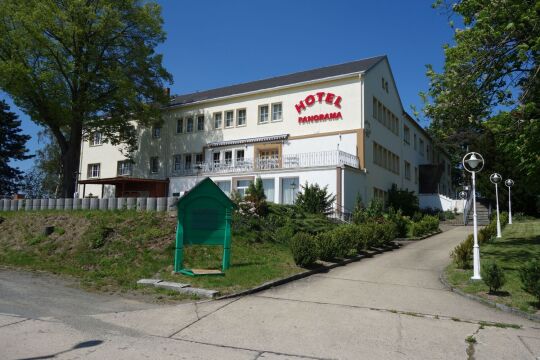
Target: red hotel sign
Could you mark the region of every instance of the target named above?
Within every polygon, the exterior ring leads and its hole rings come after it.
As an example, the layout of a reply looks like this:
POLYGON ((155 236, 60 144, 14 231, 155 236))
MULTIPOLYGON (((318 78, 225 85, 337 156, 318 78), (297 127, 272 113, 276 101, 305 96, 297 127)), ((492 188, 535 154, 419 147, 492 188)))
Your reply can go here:
MULTIPOLYGON (((295 107, 299 115, 301 115, 302 111, 307 109, 306 106, 313 106, 316 102, 321 103, 325 102, 326 104, 335 106, 336 108, 341 109, 341 103, 342 99, 341 97, 329 92, 317 92, 317 93, 308 95, 305 99, 296 104, 295 107)), ((334 120, 343 119, 340 111, 336 112, 326 113, 308 116, 298 116, 298 122, 301 123, 314 122, 328 120, 334 120)))

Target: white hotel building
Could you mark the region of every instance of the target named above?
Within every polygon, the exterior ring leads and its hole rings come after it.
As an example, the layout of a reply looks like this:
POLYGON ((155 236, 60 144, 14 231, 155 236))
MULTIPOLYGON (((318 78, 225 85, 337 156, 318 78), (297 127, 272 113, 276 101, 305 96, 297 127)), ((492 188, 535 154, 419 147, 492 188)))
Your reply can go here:
POLYGON ((358 193, 366 203, 373 198, 382 198, 393 183, 401 188, 433 194, 438 197, 452 196, 448 156, 436 151, 429 136, 404 110, 386 55, 332 66, 195 93, 171 97, 169 105, 163 108, 164 123, 161 127, 139 128, 139 149, 129 161, 118 148, 109 144, 98 134, 82 145, 81 166, 80 196, 116 197, 177 196, 190 189, 201 178, 210 177, 226 192, 236 191, 243 193, 251 181, 258 177, 262 178, 268 201, 291 204, 303 183, 317 183, 336 195, 336 208, 348 210, 353 208, 358 193))

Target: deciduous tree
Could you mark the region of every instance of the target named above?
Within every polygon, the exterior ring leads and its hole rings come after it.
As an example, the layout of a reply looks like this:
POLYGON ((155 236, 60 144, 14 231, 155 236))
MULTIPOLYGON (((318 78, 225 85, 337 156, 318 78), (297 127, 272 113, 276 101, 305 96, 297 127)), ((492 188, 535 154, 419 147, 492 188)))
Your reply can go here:
POLYGON ((81 141, 97 131, 101 132, 106 140, 113 144, 125 143, 134 146, 136 139, 133 130, 133 120, 145 125, 160 121, 160 105, 167 100, 163 90, 163 83, 172 80, 171 75, 162 67, 162 56, 155 52, 155 47, 165 39, 159 6, 153 2, 138 0, 24 0, 0 0, 0 88, 13 98, 17 106, 27 113, 34 122, 47 128, 53 135, 60 149, 63 173, 61 197, 73 197, 75 185, 74 178, 79 170, 81 141))

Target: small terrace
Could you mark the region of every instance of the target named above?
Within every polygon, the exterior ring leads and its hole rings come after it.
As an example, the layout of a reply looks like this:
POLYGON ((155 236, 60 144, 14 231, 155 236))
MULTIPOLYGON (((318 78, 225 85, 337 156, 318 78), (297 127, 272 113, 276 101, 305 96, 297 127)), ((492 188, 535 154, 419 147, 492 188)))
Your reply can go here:
POLYGON ((247 173, 255 171, 267 171, 281 169, 296 169, 331 166, 347 166, 359 168, 359 161, 356 156, 339 150, 326 151, 292 154, 277 156, 273 156, 254 158, 243 158, 226 161, 197 163, 184 165, 184 167, 180 169, 173 165, 172 176, 185 176, 206 174, 207 175, 218 174, 241 173, 247 173))

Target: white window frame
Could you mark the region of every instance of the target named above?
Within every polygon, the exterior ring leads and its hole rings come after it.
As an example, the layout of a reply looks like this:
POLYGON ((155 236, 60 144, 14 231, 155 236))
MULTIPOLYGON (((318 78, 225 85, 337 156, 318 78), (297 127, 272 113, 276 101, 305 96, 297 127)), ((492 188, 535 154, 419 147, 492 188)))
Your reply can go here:
POLYGON ((271 121, 274 122, 278 122, 283 120, 283 109, 282 102, 278 102, 276 103, 272 103, 271 106, 271 121), (275 111, 275 107, 278 106, 279 106, 279 111, 275 111), (274 116, 279 113, 279 117, 274 116))
POLYGON ((163 129, 159 126, 155 126, 153 127, 152 128, 152 138, 156 139, 160 139, 161 137, 161 129, 163 129))
POLYGON ((102 137, 102 133, 98 131, 97 131, 93 133, 90 139, 90 145, 91 147, 95 146, 99 146, 103 144, 102 137))
POLYGON ((260 124, 264 124, 269 123, 270 119, 270 108, 268 104, 262 104, 264 105, 259 105, 258 110, 258 123, 260 124), (264 121, 262 121, 262 111, 260 111, 264 108, 266 108, 266 120, 264 121))
POLYGON ((193 133, 194 127, 194 118, 192 117, 188 117, 186 121, 186 133, 193 133), (190 129, 190 125, 191 123, 191 127, 190 129))
POLYGON ((225 115, 224 126, 226 128, 230 128, 234 127, 234 110, 227 110, 229 111, 225 111, 225 115), (231 114, 232 114, 231 118, 229 120, 228 115, 231 114), (228 121, 230 120, 230 125, 228 125, 228 121))
POLYGON ((198 115, 197 118, 197 130, 198 132, 206 130, 205 129, 205 119, 204 115, 198 115), (200 127, 201 121, 200 121, 202 118, 202 129, 200 129, 200 127))
POLYGON ((150 157, 150 172, 151 174, 155 174, 159 173, 159 157, 157 156, 154 156, 150 157), (154 169, 154 165, 156 165, 156 169, 154 169), (155 160, 155 164, 154 162, 155 160))
POLYGON ((129 160, 125 160, 121 161, 118 161, 117 166, 117 175, 120 176, 127 176, 131 175, 132 169, 132 162, 129 160), (123 171, 127 168, 127 172, 123 171))
POLYGON ((184 119, 183 117, 181 118, 177 118, 176 127, 176 133, 179 134, 184 133, 184 119))
POLYGON ((182 155, 180 154, 176 154, 174 155, 173 156, 173 171, 181 171, 182 169, 182 155))
POLYGON ((100 178, 100 173, 101 163, 91 163, 93 164, 88 164, 88 172, 87 177, 90 178, 100 178))
POLYGON ((244 107, 243 109, 237 109, 236 112, 236 126, 239 127, 243 127, 247 125, 247 111, 244 107), (244 115, 243 118, 243 124, 240 124, 241 117, 240 115, 242 111, 244 115))
POLYGON ((213 121, 214 129, 221 129, 223 126, 223 113, 221 112, 215 112, 217 113, 213 113, 213 121), (219 115, 219 126, 216 126, 218 118, 217 118, 219 115))

